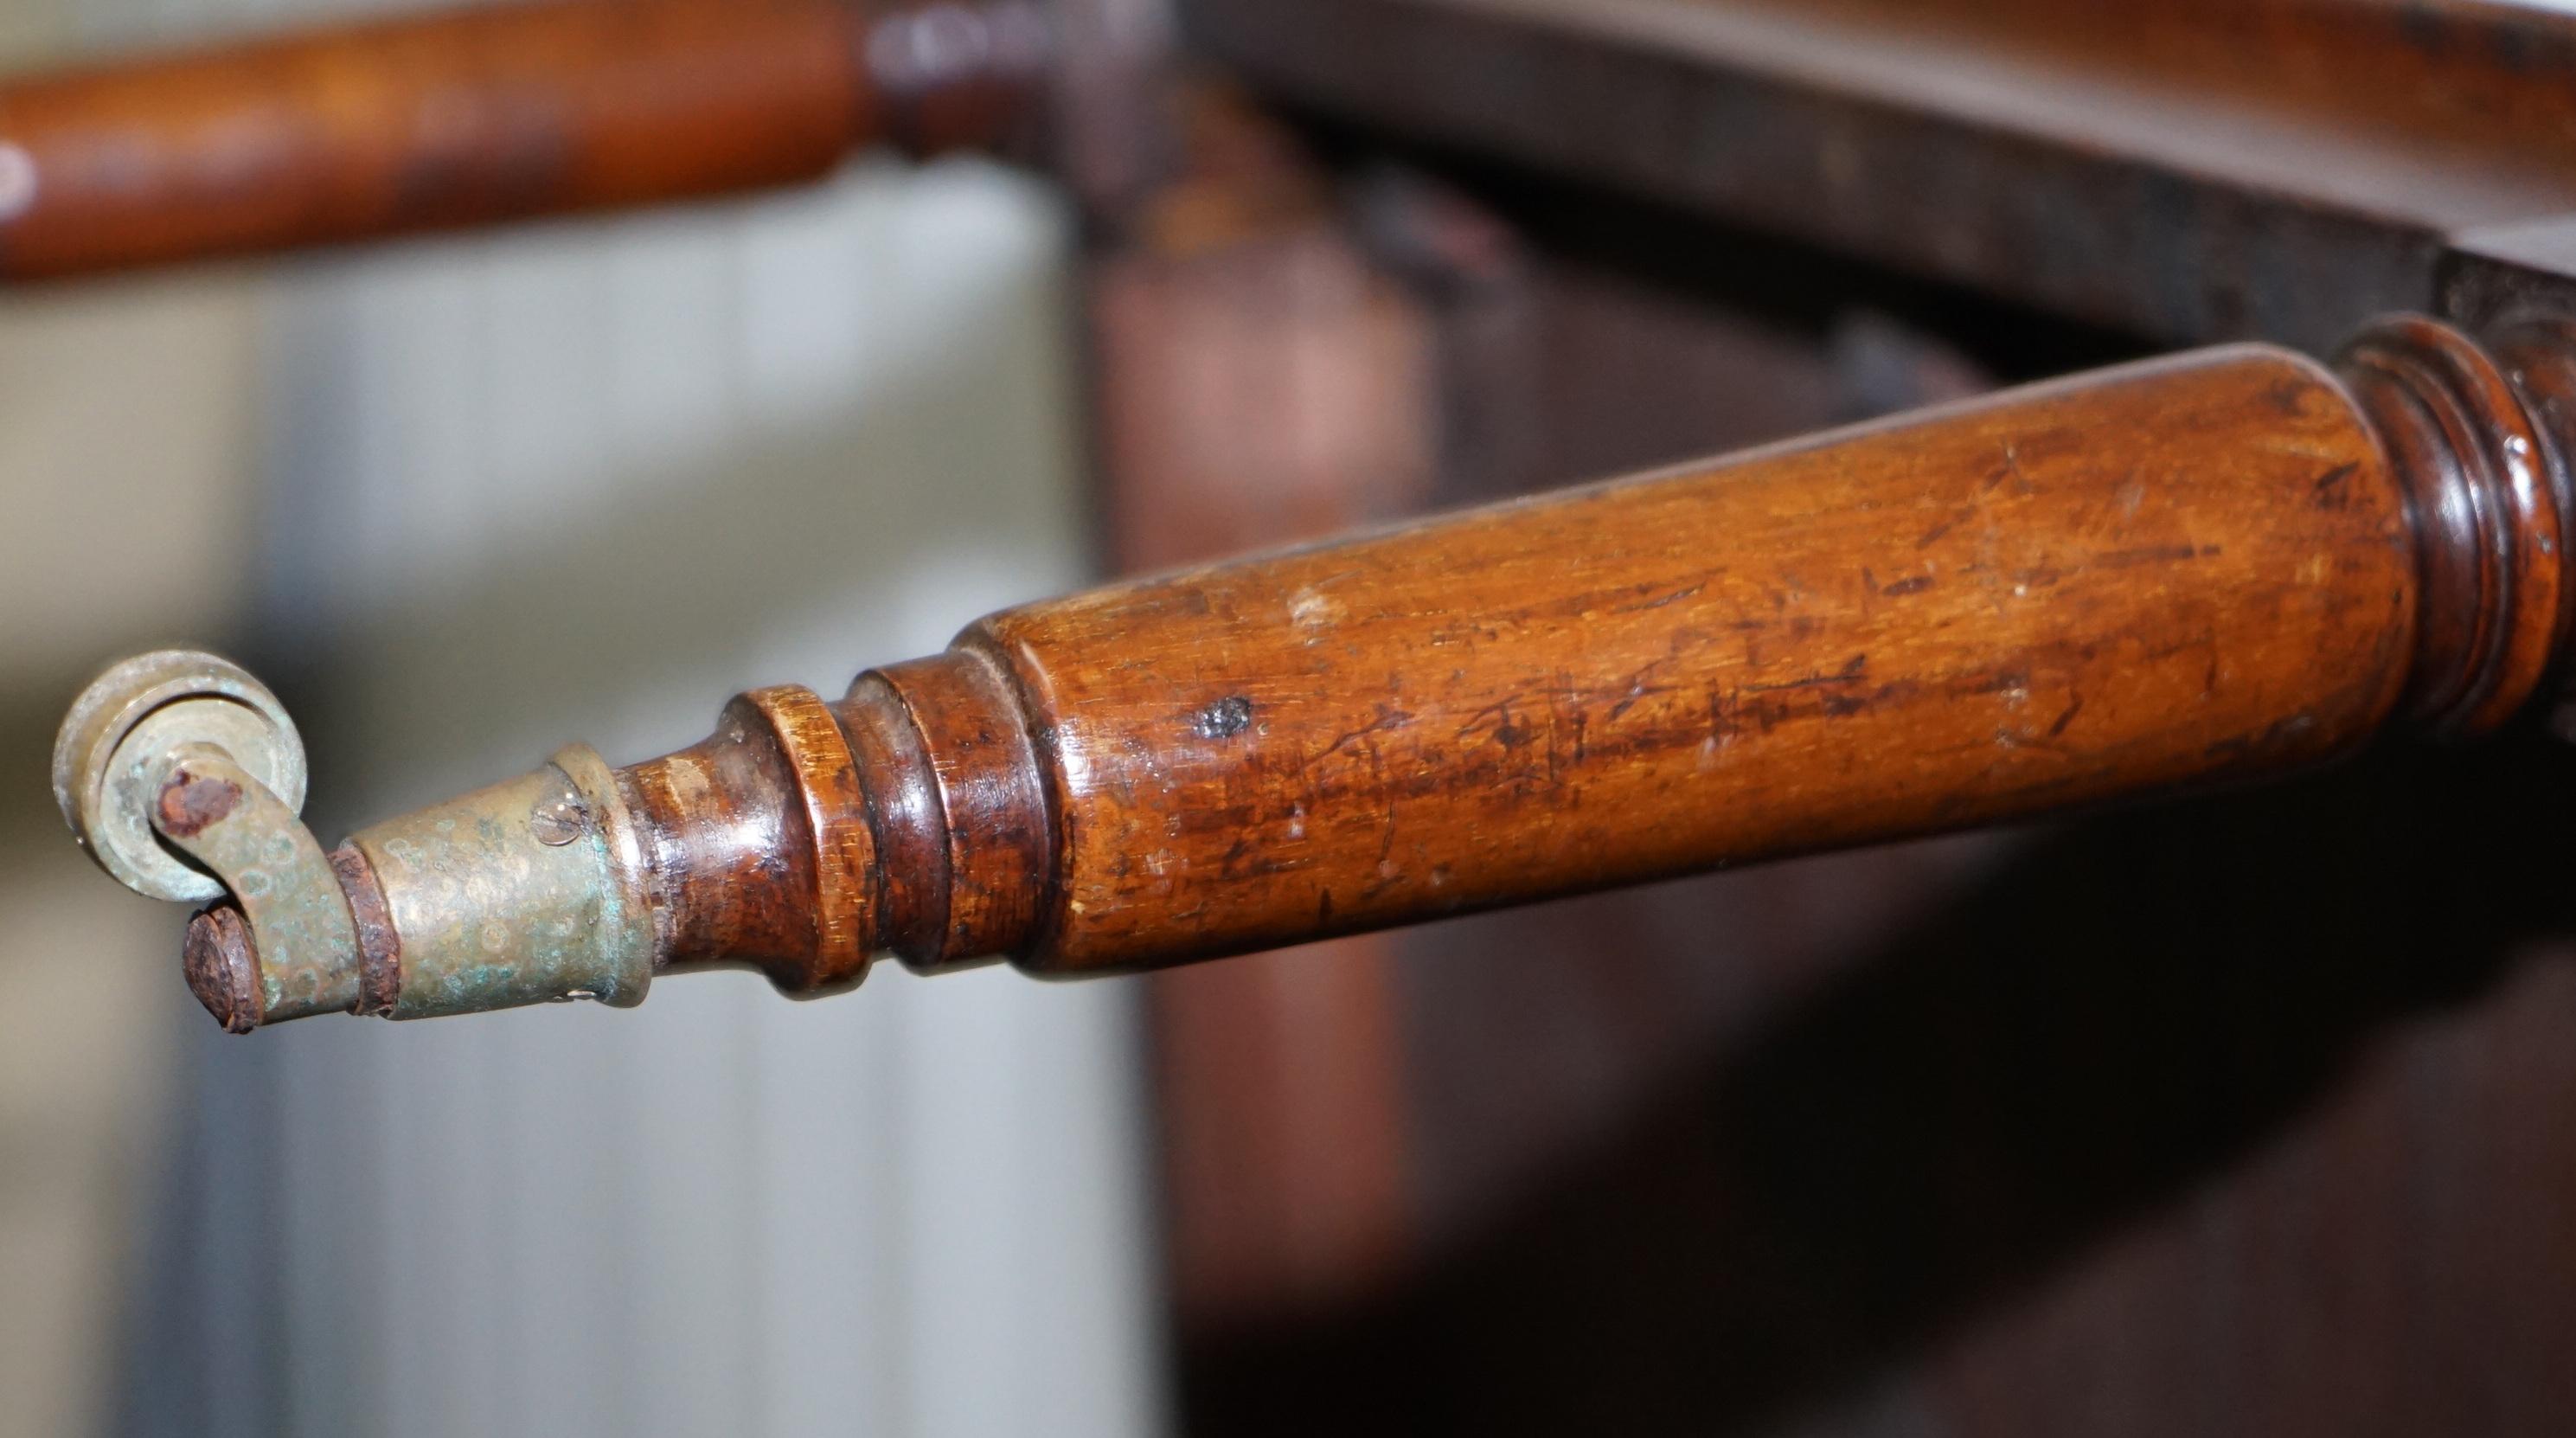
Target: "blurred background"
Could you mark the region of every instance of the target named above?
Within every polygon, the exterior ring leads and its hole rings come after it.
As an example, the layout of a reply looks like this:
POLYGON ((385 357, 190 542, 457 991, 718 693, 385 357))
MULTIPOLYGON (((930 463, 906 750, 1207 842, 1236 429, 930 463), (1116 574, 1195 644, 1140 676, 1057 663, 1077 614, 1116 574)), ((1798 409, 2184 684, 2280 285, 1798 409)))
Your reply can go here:
MULTIPOLYGON (((41 765, 67 701, 106 660, 171 639, 227 649, 279 688, 314 749, 312 824, 325 835, 511 773, 578 738, 625 762, 695 741, 733 690, 791 680, 833 694, 862 666, 931 651, 974 614, 1087 581, 1764 441, 2222 337, 2326 347, 2375 310, 2432 304, 2433 234, 2576 213, 2576 30, 2484 4, 2177 2, 2149 8, 1832 0, 1183 0, 1192 63, 1153 0, 1083 0, 1058 144, 1042 168, 860 157, 814 186, 659 211, 47 287, 0 297, 0 1274, 0 1435, 1778 1434, 2557 1433, 2575 1416, 2576 896, 2562 869, 2576 758, 2536 730, 2468 751, 2401 747, 2281 788, 1765 867, 1128 980, 1042 986, 994 969, 922 982, 884 964, 856 996, 793 1005, 747 973, 671 981, 634 1013, 572 1005, 437 1024, 320 1023, 221 1037, 174 972, 179 917, 95 873, 64 836, 41 765)), ((0 58, 14 68, 357 12, 331 0, 0 0, 0 58)), ((2491 252, 2576 254, 2545 225, 2491 252)))
MULTIPOLYGON (((792 680, 835 694, 862 665, 933 650, 974 613, 1064 588, 1084 574, 1071 354, 1062 338, 1067 220, 1038 182, 971 162, 906 173, 864 162, 823 186, 743 204, 82 287, 0 302, 0 745, 14 756, 0 820, 0 1432, 189 1434, 1141 1433, 1156 1427, 1157 1385, 1132 989, 1033 985, 993 971, 924 986, 886 965, 857 1000, 787 1004, 751 974, 671 986, 644 1012, 532 1013, 493 1024, 223 1041, 174 980, 175 912, 125 895, 65 842, 38 762, 66 700, 104 660, 167 639, 208 642, 249 662, 285 694, 315 749, 314 826, 332 832, 525 769, 576 736, 626 760, 695 742, 736 689, 792 680)), ((343 7, 255 0, 11 0, 0 17, 11 63, 270 25, 343 7)))

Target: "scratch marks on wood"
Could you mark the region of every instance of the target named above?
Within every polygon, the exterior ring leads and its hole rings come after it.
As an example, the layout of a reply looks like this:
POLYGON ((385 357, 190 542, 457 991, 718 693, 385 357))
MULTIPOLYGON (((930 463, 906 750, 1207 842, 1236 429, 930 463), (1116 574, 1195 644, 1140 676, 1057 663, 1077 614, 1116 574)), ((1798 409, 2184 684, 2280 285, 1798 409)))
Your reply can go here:
POLYGON ((2104 551, 2094 554, 2092 562, 2098 567, 2121 568, 2192 561, 2196 559, 2216 557, 2223 552, 2220 546, 2183 543, 2135 547, 2104 551))
POLYGON ((1798 679, 1773 683, 1757 683, 1743 686, 1745 691, 1756 693, 1806 689, 1848 683, 1866 676, 1868 655, 1864 652, 1851 655, 1844 663, 1839 671, 1831 674, 1812 674, 1798 679))
POLYGON ((2288 355, 2238 349, 1957 410, 1802 450, 1765 452, 1369 536, 1349 546, 1276 554, 1160 583, 1213 596, 1153 593, 1061 611, 1038 605, 998 621, 1031 674, 1050 753, 1083 763, 1063 777, 1068 870, 1051 968, 1157 961, 1555 893, 2263 771, 2338 754, 2384 717, 2412 662, 2413 553, 2390 539, 2406 501, 2367 423, 2346 403, 2303 404, 2291 434, 2265 387, 2322 388, 2313 367, 2288 355), (1119 856, 1166 850, 1168 872, 1119 871, 1119 856))
POLYGON ((2351 483, 2359 468, 2357 463, 2346 463, 2334 467, 2320 476, 2311 487, 2312 501, 2317 508, 2330 512, 2344 510, 2351 502, 2351 483))
POLYGON ((1340 732, 1323 748, 1306 761, 1309 767, 1372 735, 1401 729, 1415 718, 1411 713, 1385 704, 1378 704, 1374 718, 1366 724, 1340 732))
POLYGON ((1620 614, 1639 613, 1663 608, 1701 593, 1707 587, 1704 581, 1662 595, 1656 598, 1639 603, 1616 607, 1612 612, 1620 614))

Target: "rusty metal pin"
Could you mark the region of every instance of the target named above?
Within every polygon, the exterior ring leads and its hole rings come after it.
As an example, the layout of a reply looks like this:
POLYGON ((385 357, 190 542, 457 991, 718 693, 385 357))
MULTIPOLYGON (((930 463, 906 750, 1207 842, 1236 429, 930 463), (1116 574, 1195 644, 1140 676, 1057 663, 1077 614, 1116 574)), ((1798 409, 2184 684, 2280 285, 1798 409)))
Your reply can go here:
POLYGON ((248 928, 238 908, 222 903, 193 915, 185 935, 182 957, 183 973, 192 993, 228 1033, 247 1034, 261 1021, 257 955, 248 928))

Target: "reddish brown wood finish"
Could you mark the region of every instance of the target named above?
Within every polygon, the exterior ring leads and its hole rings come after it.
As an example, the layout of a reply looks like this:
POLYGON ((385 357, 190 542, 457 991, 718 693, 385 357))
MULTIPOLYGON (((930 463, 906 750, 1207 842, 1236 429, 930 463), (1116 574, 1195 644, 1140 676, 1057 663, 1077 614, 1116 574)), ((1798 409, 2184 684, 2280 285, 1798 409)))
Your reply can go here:
POLYGON ((919 736, 937 805, 917 811, 937 829, 941 864, 948 876, 938 925, 923 924, 915 946, 896 950, 914 967, 937 969, 1014 953, 1039 921, 1041 904, 1052 886, 1048 816, 1032 728, 1002 669, 982 653, 968 648, 875 671, 857 693, 890 692, 919 736))
MULTIPOLYGON (((710 745, 630 772, 637 814, 663 835, 653 857, 675 959, 754 958, 790 989, 850 976, 850 940, 817 935, 874 913, 873 947, 934 968, 996 955, 1054 975, 1151 967, 1722 866, 2294 771, 2353 751, 2398 714, 2436 733, 2482 733, 2528 703, 2567 636, 2559 446, 2502 371, 2456 331, 2409 318, 2365 334, 2337 374, 2285 350, 2236 346, 2126 367, 1780 447, 1026 606, 979 620, 949 653, 869 672, 837 707, 845 749, 749 700, 710 745), (865 819, 876 867, 814 862, 812 839, 865 819)), ((2522 371, 2552 376, 2547 345, 2525 338, 2522 371)))
POLYGON ((617 771, 621 789, 648 847, 642 859, 664 964, 747 963, 763 967, 782 987, 806 991, 836 978, 818 916, 847 912, 854 901, 840 865, 817 866, 812 812, 847 793, 827 785, 797 758, 810 749, 781 743, 779 691, 766 689, 729 704, 714 735, 689 749, 617 771))
POLYGON ((2416 590, 2399 489, 2357 409, 2321 370, 2283 354, 2236 351, 2177 360, 1753 458, 1486 511, 1369 540, 1109 591, 989 619, 978 632, 1007 650, 1052 737, 1065 818, 1060 907, 1031 960, 1062 970, 1158 963, 2073 804, 2244 770, 2293 767, 2343 751, 2376 727, 2406 680, 2416 590))
MULTIPOLYGON (((1176 117, 1182 165, 1110 251, 1086 259, 1095 448, 1107 551, 1119 573, 1157 572, 1267 545, 1310 539, 1419 510, 1433 478, 1433 337, 1425 304, 1376 269, 1336 215, 1322 168, 1273 123, 1219 93, 1191 86, 1176 117)), ((1306 1311, 1383 1289, 1416 1239, 1420 1200, 1408 1155, 1415 1128, 1400 1042, 1402 1002, 1393 935, 1373 933, 1163 973, 1146 990, 1147 1033, 1156 1076, 1162 1243, 1172 1324, 1179 1335, 1284 1309, 1306 1311)))
POLYGON ((2459 333, 2429 320, 2408 317, 2379 326, 2349 347, 2342 368, 2376 420, 2401 472, 2421 478, 2413 517, 2422 534, 2425 627, 2420 643, 2426 680, 2415 697, 2416 712, 2443 732, 2483 732, 2518 710, 2554 663, 2575 596, 2560 570, 2564 476, 2547 435, 2506 376, 2459 333))
MULTIPOLYGON (((727 740, 745 707, 757 713, 778 753, 795 777, 793 788, 800 802, 789 819, 802 828, 801 842, 811 856, 813 901, 809 946, 801 951, 806 964, 789 979, 799 991, 819 991, 862 978, 876 946, 876 877, 880 868, 856 761, 837 717, 811 692, 795 685, 752 690, 728 713, 727 740)), ((727 940, 713 937, 703 947, 727 953, 727 940)))
POLYGON ((1008 127, 1038 57, 1020 11, 951 3, 885 13, 822 0, 555 0, 279 38, 231 48, 18 80, 0 93, 0 277, 44 276, 432 230, 780 185, 822 175, 855 145, 887 140, 917 151, 995 140, 1008 127), (976 30, 974 46, 928 44, 958 26, 976 30))

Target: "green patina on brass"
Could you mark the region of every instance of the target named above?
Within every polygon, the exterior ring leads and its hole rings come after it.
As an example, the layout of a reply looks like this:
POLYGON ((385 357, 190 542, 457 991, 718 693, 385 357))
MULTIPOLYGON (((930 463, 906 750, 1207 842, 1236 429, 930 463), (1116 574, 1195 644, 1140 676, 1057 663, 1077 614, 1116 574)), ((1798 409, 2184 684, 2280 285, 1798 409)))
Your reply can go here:
POLYGON ((354 903, 343 877, 297 816, 306 774, 300 739, 274 696, 235 664, 197 651, 165 649, 111 667, 77 699, 56 740, 53 786, 68 823, 101 866, 137 891, 178 900, 231 897, 240 912, 200 915, 191 925, 191 950, 210 959, 190 982, 229 1028, 357 1009, 377 984, 392 988, 391 1018, 416 1018, 586 998, 624 1007, 642 1002, 653 970, 654 917, 645 895, 641 843, 612 769, 588 746, 567 747, 537 772, 368 829, 351 840, 365 860, 366 899, 382 898, 382 913, 354 903))
POLYGON ((542 770, 364 830, 351 839, 373 866, 400 942, 400 988, 392 1018, 407 1019, 585 998, 623 1007, 642 1002, 651 975, 653 924, 643 897, 635 831, 608 766, 588 746, 573 746, 542 770))
POLYGON ((155 803, 148 808, 154 831, 214 874, 237 902, 253 936, 257 956, 262 1023, 355 1009, 360 997, 359 947, 350 908, 325 854, 289 805, 212 743, 181 744, 155 765, 152 791, 201 795, 195 806, 155 803))
POLYGON ((53 793, 77 839, 96 862, 119 881, 151 897, 198 903, 221 896, 219 880, 165 849, 150 821, 170 756, 182 744, 210 744, 257 779, 280 801, 290 823, 304 796, 307 769, 299 735, 277 698, 237 664, 203 651, 168 649, 136 656, 107 669, 77 697, 58 733, 52 761, 53 793))

